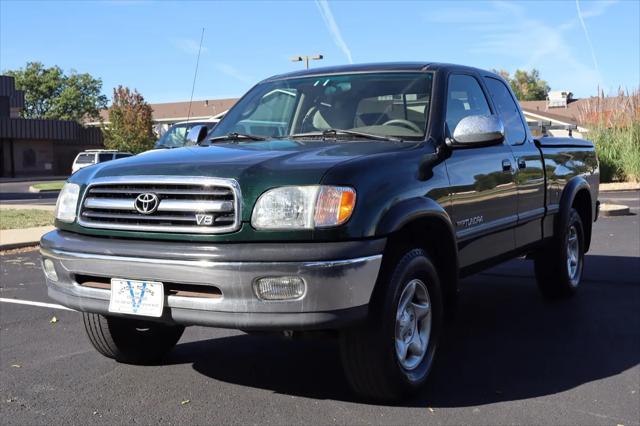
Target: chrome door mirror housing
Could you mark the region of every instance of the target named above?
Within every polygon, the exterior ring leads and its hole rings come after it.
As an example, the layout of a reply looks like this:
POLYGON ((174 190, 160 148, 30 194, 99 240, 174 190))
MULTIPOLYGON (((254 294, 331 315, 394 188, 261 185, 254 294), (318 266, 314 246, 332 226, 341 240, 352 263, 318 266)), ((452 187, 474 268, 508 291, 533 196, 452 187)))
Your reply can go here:
POLYGON ((189 131, 186 137, 186 145, 195 145, 199 144, 203 140, 204 140, 208 132, 207 126, 203 125, 194 125, 189 131))
POLYGON ((493 145, 502 143, 505 137, 504 126, 501 119, 495 115, 472 115, 463 118, 457 125, 454 131, 449 145, 463 147, 475 147, 493 145))

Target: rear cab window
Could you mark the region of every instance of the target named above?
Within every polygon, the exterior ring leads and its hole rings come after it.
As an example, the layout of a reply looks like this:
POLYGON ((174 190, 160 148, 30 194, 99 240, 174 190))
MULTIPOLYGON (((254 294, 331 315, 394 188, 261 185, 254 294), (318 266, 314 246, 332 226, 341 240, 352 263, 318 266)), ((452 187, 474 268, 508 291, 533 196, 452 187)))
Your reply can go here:
POLYGON ((449 77, 447 93, 446 122, 449 134, 452 135, 459 122, 465 117, 473 115, 492 115, 487 100, 477 79, 470 75, 462 74, 453 74, 449 77))
POLYGON ((519 145, 525 142, 526 135, 526 130, 520 114, 520 111, 509 90, 503 82, 497 79, 489 77, 485 77, 485 82, 494 104, 503 122, 505 130, 505 138, 510 145, 519 145))

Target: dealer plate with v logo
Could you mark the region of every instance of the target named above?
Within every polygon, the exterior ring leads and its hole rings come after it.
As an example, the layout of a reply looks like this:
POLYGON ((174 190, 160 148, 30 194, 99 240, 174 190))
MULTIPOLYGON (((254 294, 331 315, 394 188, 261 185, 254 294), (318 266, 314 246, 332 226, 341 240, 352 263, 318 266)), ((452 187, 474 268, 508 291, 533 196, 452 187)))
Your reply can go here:
POLYGON ((109 307, 109 312, 154 317, 160 317, 162 313, 164 301, 164 291, 162 282, 131 280, 116 278, 111 278, 111 293, 109 307))

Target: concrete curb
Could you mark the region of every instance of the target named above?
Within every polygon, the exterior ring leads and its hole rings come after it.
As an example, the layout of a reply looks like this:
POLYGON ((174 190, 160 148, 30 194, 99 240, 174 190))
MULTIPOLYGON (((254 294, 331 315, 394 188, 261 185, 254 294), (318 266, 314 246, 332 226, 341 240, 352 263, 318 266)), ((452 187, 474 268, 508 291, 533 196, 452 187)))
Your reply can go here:
POLYGON ((19 178, 0 178, 0 184, 7 183, 12 183, 31 182, 36 181, 41 182, 61 180, 66 180, 70 176, 66 175, 59 176, 35 176, 19 178))
POLYGON ((605 217, 622 216, 629 215, 630 211, 629 207, 625 205, 615 204, 601 204, 600 209, 600 214, 605 217))
POLYGON ((34 186, 30 186, 28 190, 31 193, 51 193, 58 192, 61 190, 57 189, 48 189, 42 190, 44 189, 35 188, 34 186))
POLYGON ((39 240, 37 241, 28 241, 16 243, 4 244, 0 245, 0 252, 5 251, 18 249, 30 247, 34 247, 39 246, 39 240))
POLYGON ((620 182, 618 183, 601 183, 599 187, 599 191, 602 192, 627 191, 640 190, 640 183, 626 182, 620 182))

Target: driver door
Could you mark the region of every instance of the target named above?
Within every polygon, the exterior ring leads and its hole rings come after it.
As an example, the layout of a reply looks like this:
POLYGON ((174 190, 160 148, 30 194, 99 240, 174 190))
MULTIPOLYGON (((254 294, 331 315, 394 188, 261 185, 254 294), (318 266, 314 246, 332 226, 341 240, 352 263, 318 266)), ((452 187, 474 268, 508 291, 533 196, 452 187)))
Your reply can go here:
MULTIPOLYGON (((487 147, 453 148, 451 155, 446 161, 450 184, 450 195, 452 202, 452 216, 458 242, 460 267, 467 268, 515 249, 515 234, 514 227, 517 222, 517 192, 513 169, 514 159, 509 145, 504 143, 487 147)), ((447 134, 452 135, 455 127, 462 118, 472 115, 489 115, 493 113, 480 81, 474 74, 451 74, 448 79, 446 115, 447 134)))

